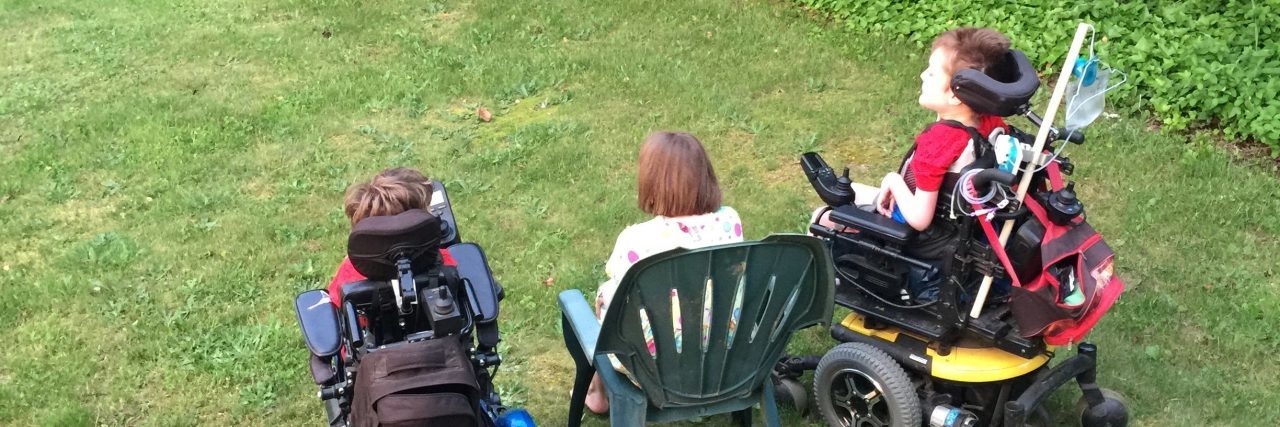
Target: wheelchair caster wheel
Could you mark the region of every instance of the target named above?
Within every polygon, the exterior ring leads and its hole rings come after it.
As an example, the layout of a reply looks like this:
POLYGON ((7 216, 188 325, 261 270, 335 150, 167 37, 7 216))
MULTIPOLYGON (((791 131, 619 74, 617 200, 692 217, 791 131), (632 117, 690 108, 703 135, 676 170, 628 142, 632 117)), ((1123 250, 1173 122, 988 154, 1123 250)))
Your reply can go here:
POLYGON ((921 410, 915 387, 902 367, 882 350, 863 343, 844 343, 833 348, 821 360, 814 375, 814 391, 818 409, 827 423, 832 426, 843 427, 921 426, 921 410))
POLYGON ((809 408, 809 401, 808 392, 800 382, 794 379, 786 378, 775 380, 775 396, 777 401, 786 404, 792 405, 801 416, 807 416, 809 408))
POLYGON ((1118 392, 1103 388, 1101 391, 1105 401, 1091 408, 1087 401, 1082 397, 1077 401, 1076 410, 1082 427, 1123 427, 1127 425, 1128 418, 1127 409, 1128 404, 1126 398, 1118 392))

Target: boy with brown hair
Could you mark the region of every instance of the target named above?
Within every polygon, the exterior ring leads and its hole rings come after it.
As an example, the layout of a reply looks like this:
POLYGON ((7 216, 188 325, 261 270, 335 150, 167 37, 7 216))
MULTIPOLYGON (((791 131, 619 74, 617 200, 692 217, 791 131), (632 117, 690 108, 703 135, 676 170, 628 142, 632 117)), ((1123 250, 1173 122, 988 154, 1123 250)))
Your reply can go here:
POLYGON ((992 29, 967 27, 950 30, 938 36, 933 44, 927 67, 921 74, 921 92, 918 101, 921 106, 936 113, 938 119, 916 137, 914 151, 907 156, 899 172, 887 174, 882 180, 878 190, 861 184, 854 192, 876 195, 873 204, 877 211, 921 231, 930 227, 934 215, 938 194, 947 173, 956 171, 973 161, 971 144, 975 144, 966 128, 975 128, 980 135, 986 136, 1007 126, 1000 117, 979 114, 961 101, 952 90, 951 81, 956 72, 963 69, 975 69, 981 71, 998 62, 1009 51, 1010 41, 1006 36, 992 29))
MULTIPOLYGON (((353 228, 363 219, 375 216, 393 216, 412 209, 427 210, 431 203, 433 188, 431 181, 415 169, 400 167, 384 170, 367 182, 354 184, 348 188, 344 202, 344 211, 353 228)), ((341 288, 344 284, 367 279, 356 270, 348 258, 344 258, 327 288, 331 302, 336 306, 341 307, 341 288)), ((448 251, 440 248, 441 258, 445 265, 457 265, 448 251)))

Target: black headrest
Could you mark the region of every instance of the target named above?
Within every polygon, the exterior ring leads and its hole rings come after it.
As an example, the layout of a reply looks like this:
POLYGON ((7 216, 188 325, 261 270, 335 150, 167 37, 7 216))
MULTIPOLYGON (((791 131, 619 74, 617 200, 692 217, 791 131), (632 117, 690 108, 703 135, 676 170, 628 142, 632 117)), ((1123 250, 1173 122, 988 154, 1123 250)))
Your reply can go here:
POLYGON ((423 210, 412 209, 393 216, 376 216, 363 219, 353 227, 348 240, 348 256, 354 268, 363 275, 372 280, 390 280, 396 276, 396 260, 401 257, 408 258, 411 262, 411 268, 415 274, 426 272, 437 263, 439 256, 438 248, 441 240, 440 219, 423 210))
POLYGON ((951 81, 952 90, 960 100, 977 113, 1005 117, 1023 113, 1028 110, 1030 100, 1037 90, 1040 84, 1035 68, 1021 51, 1010 49, 1001 62, 989 66, 985 73, 974 69, 964 69, 956 72, 951 81))

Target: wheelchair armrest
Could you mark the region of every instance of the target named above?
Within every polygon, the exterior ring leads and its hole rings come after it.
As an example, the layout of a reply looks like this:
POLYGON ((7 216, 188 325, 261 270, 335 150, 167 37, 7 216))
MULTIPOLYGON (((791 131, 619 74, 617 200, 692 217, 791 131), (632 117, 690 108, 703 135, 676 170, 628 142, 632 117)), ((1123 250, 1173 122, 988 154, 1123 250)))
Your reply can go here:
POLYGON ((295 300, 295 308, 299 324, 307 346, 311 353, 322 358, 327 358, 337 353, 341 345, 339 322, 337 314, 326 290, 313 290, 299 294, 295 300))
POLYGON ((474 243, 460 243, 447 248, 448 253, 457 261, 457 268, 460 277, 465 280, 469 297, 473 303, 477 323, 483 324, 495 321, 498 316, 501 291, 493 277, 482 249, 474 243))
POLYGON ((916 230, 908 225, 900 223, 875 212, 868 212, 851 205, 835 207, 830 214, 830 220, 837 224, 853 228, 859 231, 888 242, 904 245, 916 234, 916 230))

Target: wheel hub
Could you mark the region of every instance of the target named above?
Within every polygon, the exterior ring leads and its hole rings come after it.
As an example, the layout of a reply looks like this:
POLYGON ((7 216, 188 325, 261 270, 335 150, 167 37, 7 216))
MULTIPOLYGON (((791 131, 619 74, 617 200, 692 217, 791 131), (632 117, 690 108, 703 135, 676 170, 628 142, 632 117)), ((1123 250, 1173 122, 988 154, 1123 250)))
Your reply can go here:
POLYGON ((833 403, 837 408, 844 426, 851 427, 886 427, 890 426, 889 406, 883 395, 883 389, 879 383, 866 374, 856 369, 848 368, 839 371, 834 377, 831 389, 833 403))

